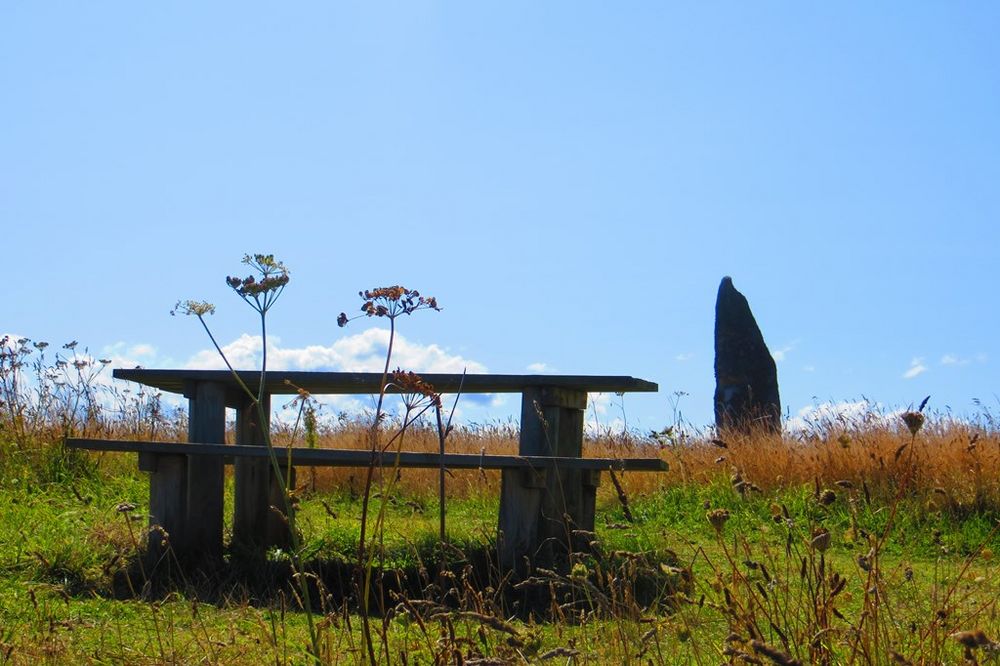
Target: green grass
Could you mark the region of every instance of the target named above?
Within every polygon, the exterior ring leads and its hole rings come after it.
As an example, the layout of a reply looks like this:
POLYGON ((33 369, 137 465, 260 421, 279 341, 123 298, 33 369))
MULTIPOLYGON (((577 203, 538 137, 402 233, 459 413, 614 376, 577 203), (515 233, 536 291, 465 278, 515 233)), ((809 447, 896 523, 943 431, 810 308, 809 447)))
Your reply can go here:
MULTIPOLYGON (((586 575, 610 569, 611 553, 641 553, 647 562, 691 568, 692 588, 671 607, 655 605, 636 615, 581 611, 579 603, 554 621, 511 620, 508 630, 491 626, 480 617, 456 612, 422 617, 395 613, 384 628, 393 662, 405 653, 410 663, 428 663, 449 645, 469 656, 535 661, 551 649, 592 662, 627 663, 642 658, 657 663, 719 664, 727 647, 748 651, 748 644, 726 643, 726 636, 756 618, 768 643, 780 644, 779 633, 763 622, 763 609, 752 610, 754 590, 770 584, 769 603, 787 616, 781 626, 801 662, 809 662, 808 634, 815 625, 815 604, 807 587, 837 572, 848 583, 834 603, 846 621, 834 620, 830 649, 845 663, 850 654, 848 626, 864 614, 867 573, 857 561, 870 548, 864 534, 880 535, 891 513, 885 501, 868 503, 860 491, 839 489, 829 506, 818 501, 812 485, 741 497, 724 481, 673 486, 630 499, 632 524, 609 487, 599 495, 596 547, 609 558, 584 560, 586 575), (823 556, 824 577, 801 577, 802 560, 817 568, 819 555, 808 545, 814 528, 828 528, 832 543, 823 556), (706 509, 727 508, 731 517, 719 535, 706 519, 706 509), (784 507, 791 519, 773 520, 774 506, 784 507), (727 611, 727 594, 743 613, 727 611)), ((263 603, 251 604, 235 579, 207 594, 197 582, 145 599, 133 568, 130 590, 123 572, 136 553, 135 541, 145 529, 146 480, 124 456, 59 462, 39 456, 8 455, 0 469, 0 663, 304 663, 308 631, 287 581, 263 603), (116 510, 122 502, 136 504, 134 515, 116 510)), ((888 663, 890 648, 911 657, 929 655, 946 663, 960 661, 962 648, 947 635, 963 629, 983 629, 992 639, 1000 635, 995 599, 1000 598, 1000 575, 992 555, 1000 546, 994 514, 969 512, 959 516, 905 498, 900 503, 881 560, 881 608, 887 613, 869 662, 888 663)), ((387 569, 432 568, 438 556, 436 496, 396 496, 387 500, 383 563, 387 569)), ((298 517, 307 561, 354 562, 360 501, 346 492, 304 497, 298 517)), ((447 503, 449 539, 459 551, 487 550, 494 545, 498 497, 488 492, 447 503)), ((357 663, 361 658, 358 617, 335 603, 322 620, 324 644, 330 663, 357 663)), ((484 594, 462 607, 504 620, 509 616, 484 594)))

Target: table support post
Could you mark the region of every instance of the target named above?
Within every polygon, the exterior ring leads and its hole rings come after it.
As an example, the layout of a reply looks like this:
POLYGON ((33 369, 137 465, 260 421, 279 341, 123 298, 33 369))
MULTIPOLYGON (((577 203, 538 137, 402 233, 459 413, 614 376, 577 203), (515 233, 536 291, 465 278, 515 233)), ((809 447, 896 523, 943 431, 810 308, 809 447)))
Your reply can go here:
MULTIPOLYGON (((290 544, 289 528, 285 520, 270 507, 275 507, 283 513, 284 505, 281 496, 282 485, 275 475, 269 459, 238 458, 234 461, 235 475, 235 495, 233 539, 238 546, 259 553, 273 546, 287 548, 290 544)), ((266 445, 266 433, 270 426, 270 396, 265 394, 262 407, 264 418, 263 425, 255 403, 244 395, 237 404, 236 445, 266 445)), ((283 476, 288 473, 287 467, 282 464, 282 448, 276 451, 283 476)))
MULTIPOLYGON (((501 569, 525 574, 528 566, 561 569, 568 569, 570 554, 590 540, 574 533, 581 530, 591 532, 594 527, 592 500, 584 488, 584 479, 581 470, 553 468, 546 473, 543 481, 530 482, 532 476, 506 469, 502 477, 501 501, 498 531, 498 546, 501 569)), ((582 457, 583 429, 587 395, 584 391, 546 387, 534 387, 523 390, 519 455, 574 457, 582 457)))
MULTIPOLYGON (((188 456, 186 513, 184 538, 181 544, 173 543, 178 555, 200 564, 209 565, 221 561, 223 549, 224 462, 219 456, 193 456, 188 456)), ((223 384, 212 382, 192 382, 184 393, 189 399, 189 442, 200 443, 225 444, 225 426, 226 388, 223 384)))

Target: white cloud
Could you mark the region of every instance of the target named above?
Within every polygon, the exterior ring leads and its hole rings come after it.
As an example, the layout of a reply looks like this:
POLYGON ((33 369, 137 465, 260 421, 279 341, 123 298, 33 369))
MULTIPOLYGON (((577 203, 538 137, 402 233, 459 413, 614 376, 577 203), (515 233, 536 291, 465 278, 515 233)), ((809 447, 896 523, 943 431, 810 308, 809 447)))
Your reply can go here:
POLYGON ((781 362, 785 360, 788 353, 794 349, 794 345, 788 345, 780 349, 774 350, 770 353, 776 362, 781 362))
POLYGON ((584 428, 587 433, 591 435, 616 434, 624 432, 629 425, 626 421, 623 398, 613 393, 589 393, 588 398, 588 404, 585 416, 584 428))
POLYGON ((686 353, 680 353, 675 356, 675 360, 679 362, 685 362, 692 359, 694 357, 694 353, 688 352, 686 353))
POLYGON ((835 423, 847 427, 887 425, 894 421, 903 410, 885 411, 882 403, 874 403, 867 400, 853 401, 827 402, 805 406, 798 411, 795 416, 789 417, 784 424, 785 431, 791 433, 808 432, 815 429, 823 429, 827 426, 835 423))
MULTIPOLYGON (((389 337, 389 330, 373 328, 338 340, 329 345, 311 345, 303 347, 281 347, 280 338, 270 337, 268 341, 268 370, 314 370, 368 372, 377 372, 383 370, 389 337)), ((392 366, 417 372, 436 373, 486 372, 485 366, 475 361, 451 354, 434 343, 426 345, 410 341, 397 333, 393 345, 392 366)), ((261 336, 244 334, 221 348, 233 367, 239 369, 255 369, 260 367, 262 345, 261 336)), ((206 349, 195 354, 186 362, 185 367, 204 369, 223 369, 226 365, 215 349, 206 349)))
POLYGON ((546 363, 542 362, 536 362, 528 365, 526 369, 530 372, 535 373, 542 373, 551 372, 551 368, 546 363))
POLYGON ((928 370, 927 366, 924 363, 924 357, 920 357, 912 359, 910 367, 902 376, 905 379, 912 379, 922 374, 928 370))
POLYGON ((163 359, 158 358, 158 350, 152 344, 142 343, 129 345, 122 340, 113 344, 104 346, 101 351, 102 357, 110 359, 114 368, 133 368, 137 366, 143 366, 148 367, 163 364, 163 359))

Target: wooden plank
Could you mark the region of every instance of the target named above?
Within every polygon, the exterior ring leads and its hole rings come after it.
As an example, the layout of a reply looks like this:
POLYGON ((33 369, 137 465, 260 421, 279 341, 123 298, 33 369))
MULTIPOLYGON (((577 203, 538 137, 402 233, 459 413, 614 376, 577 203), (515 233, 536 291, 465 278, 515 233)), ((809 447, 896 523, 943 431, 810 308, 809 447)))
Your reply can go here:
MULTIPOLYGON (((452 469, 541 469, 555 467, 596 470, 663 472, 668 470, 667 462, 657 458, 580 458, 533 456, 465 454, 450 453, 444 455, 445 467, 452 469)), ((186 454, 193 458, 221 456, 228 465, 238 458, 268 458, 267 448, 263 446, 234 446, 210 444, 69 438, 65 441, 67 447, 103 451, 146 452, 165 454, 186 454)), ((371 459, 370 451, 351 449, 312 449, 296 447, 290 449, 292 465, 297 466, 367 467, 371 459)), ((398 465, 403 468, 437 468, 440 462, 438 452, 400 452, 398 465)), ((380 466, 393 467, 396 460, 396 452, 388 452, 378 457, 380 466)), ((288 448, 277 448, 279 459, 284 461, 289 452, 288 448)))
POLYGON ((197 382, 184 392, 190 396, 189 407, 189 441, 196 444, 188 444, 188 474, 185 529, 183 555, 202 565, 209 565, 222 560, 223 546, 224 490, 224 463, 220 455, 205 455, 199 442, 224 447, 225 431, 226 386, 211 382, 197 382))
POLYGON ((540 405, 546 407, 559 407, 580 410, 585 410, 587 405, 587 393, 579 390, 570 389, 555 387, 543 387, 538 398, 540 405))
MULTIPOLYGON (((522 393, 526 388, 537 387, 561 388, 587 392, 655 392, 659 389, 656 383, 628 376, 473 374, 466 375, 430 373, 420 376, 441 393, 455 393, 461 388, 464 393, 522 393)), ((301 371, 268 371, 264 390, 270 394, 295 394, 300 387, 316 394, 368 394, 380 392, 382 373, 317 372, 301 371)), ((137 369, 114 369, 114 378, 133 381, 173 393, 183 393, 189 383, 211 382, 226 385, 230 390, 230 406, 237 407, 233 401, 237 384, 229 371, 219 370, 137 369)), ((240 378, 251 387, 258 387, 259 371, 239 371, 240 378)))

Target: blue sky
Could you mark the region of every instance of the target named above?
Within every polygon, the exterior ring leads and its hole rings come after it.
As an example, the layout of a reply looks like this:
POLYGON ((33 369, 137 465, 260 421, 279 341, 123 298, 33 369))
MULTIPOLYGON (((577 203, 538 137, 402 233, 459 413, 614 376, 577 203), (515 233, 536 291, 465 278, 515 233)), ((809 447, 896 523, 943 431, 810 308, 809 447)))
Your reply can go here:
MULTIPOLYGON (((273 313, 272 327, 287 367, 359 369, 377 355, 380 338, 361 321, 339 330, 336 315, 359 307, 359 289, 398 283, 435 295, 445 309, 401 322, 409 352, 399 359, 426 371, 459 367, 517 374, 539 366, 560 373, 628 374, 659 382, 659 395, 625 397, 629 425, 658 429, 672 420, 671 396, 680 390, 683 416, 698 426, 712 421, 714 297, 724 274, 747 296, 777 361, 783 404, 791 415, 813 403, 867 399, 901 407, 932 394, 932 407, 974 412, 973 398, 995 407, 998 316, 993 275, 1000 208, 1000 11, 994 3, 538 3, 5 3, 0 9, 0 232, 8 263, 0 330, 54 343, 75 339, 118 362, 167 367, 206 363, 207 339, 194 321, 167 315, 177 298, 206 298, 220 307, 211 323, 219 338, 252 363, 254 319, 223 282, 246 252, 273 252, 290 266, 293 280, 273 313)), ((501 416, 510 403, 473 414, 501 416)))

